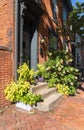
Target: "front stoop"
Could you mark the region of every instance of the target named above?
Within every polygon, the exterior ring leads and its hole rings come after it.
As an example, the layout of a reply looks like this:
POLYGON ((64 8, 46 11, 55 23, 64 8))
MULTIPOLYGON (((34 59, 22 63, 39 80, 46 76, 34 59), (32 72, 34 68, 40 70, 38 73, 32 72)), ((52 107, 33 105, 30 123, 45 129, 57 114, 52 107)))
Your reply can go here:
POLYGON ((43 101, 44 102, 38 102, 37 105, 37 109, 41 111, 47 111, 51 110, 59 103, 62 98, 62 95, 58 93, 57 93, 55 88, 48 88, 48 84, 44 82, 39 82, 41 83, 37 83, 39 84, 31 87, 31 91, 35 94, 41 94, 43 101))
POLYGON ((62 95, 58 94, 60 93, 57 93, 53 94, 45 99, 43 100, 45 101, 37 104, 38 108, 38 110, 43 111, 47 111, 51 110, 58 104, 61 99, 62 95))

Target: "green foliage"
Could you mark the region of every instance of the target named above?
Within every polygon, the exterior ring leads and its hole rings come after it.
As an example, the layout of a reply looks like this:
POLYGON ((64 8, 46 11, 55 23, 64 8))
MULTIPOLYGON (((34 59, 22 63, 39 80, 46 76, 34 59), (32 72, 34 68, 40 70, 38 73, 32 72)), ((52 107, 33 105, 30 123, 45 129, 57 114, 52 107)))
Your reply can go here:
POLYGON ((64 84, 60 84, 60 83, 56 85, 56 87, 59 93, 61 93, 65 95, 68 95, 69 93, 69 86, 68 86, 64 84))
POLYGON ((61 87, 57 87, 59 92, 63 92, 64 94, 68 93, 68 95, 72 95, 75 94, 76 90, 76 87, 79 85, 77 84, 78 70, 75 68, 70 66, 71 61, 72 63, 72 58, 71 54, 67 52, 64 50, 60 51, 58 51, 51 53, 53 52, 48 53, 48 59, 46 63, 45 64, 45 69, 46 67, 45 74, 45 79, 48 81, 49 87, 54 87, 57 85, 55 84, 59 84, 56 86, 60 86, 61 87), (69 89, 66 89, 67 88, 69 89))
POLYGON ((18 72, 19 75, 18 78, 17 82, 12 81, 10 84, 8 84, 5 90, 6 99, 9 100, 14 103, 16 102, 20 102, 19 101, 24 103, 26 104, 33 105, 37 103, 37 102, 41 100, 41 95, 35 95, 30 91, 30 87, 31 87, 30 83, 34 83, 34 73, 36 73, 32 70, 29 70, 28 66, 26 66, 28 65, 24 63, 23 65, 19 67, 18 72))
POLYGON ((49 86, 50 87, 54 87, 56 83, 56 79, 57 78, 53 77, 52 78, 48 80, 49 86))
POLYGON ((41 100, 41 95, 35 95, 31 92, 30 91, 27 93, 28 94, 21 98, 23 99, 21 100, 23 103, 31 105, 31 106, 34 105, 41 100))
POLYGON ((26 82, 22 81, 18 81, 16 82, 12 81, 8 86, 7 84, 7 87, 5 91, 6 97, 8 99, 12 102, 16 102, 20 100, 21 100, 21 98, 27 94, 29 92, 30 88, 30 84, 29 83, 25 81, 26 82))
POLYGON ((75 6, 74 5, 73 10, 70 14, 70 19, 68 24, 70 25, 68 26, 72 25, 71 35, 73 39, 73 35, 74 37, 76 33, 80 34, 81 36, 84 32, 84 2, 82 3, 77 2, 75 6))
POLYGON ((45 72, 45 68, 44 64, 37 64, 37 71, 35 72, 36 76, 41 76, 39 77, 43 76, 44 78, 45 72))
POLYGON ((69 86, 64 84, 60 84, 60 83, 56 85, 56 87, 59 93, 61 93, 65 95, 75 95, 76 93, 76 88, 73 86, 69 86))
POLYGON ((24 103, 27 104, 31 105, 31 106, 35 104, 37 104, 35 103, 41 100, 41 95, 34 95, 30 90, 30 83, 29 83, 25 81, 18 81, 16 82, 12 81, 8 86, 7 84, 7 88, 5 90, 6 99, 9 100, 14 103, 16 102, 20 102, 19 101, 24 103))
POLYGON ((35 73, 33 69, 29 69, 28 65, 25 63, 21 66, 20 66, 18 70, 17 71, 19 76, 18 77, 19 82, 20 80, 23 81, 27 81, 31 84, 33 84, 35 81, 35 73))
POLYGON ((39 76, 43 76, 45 71, 45 66, 42 64, 37 64, 37 68, 36 75, 39 76))

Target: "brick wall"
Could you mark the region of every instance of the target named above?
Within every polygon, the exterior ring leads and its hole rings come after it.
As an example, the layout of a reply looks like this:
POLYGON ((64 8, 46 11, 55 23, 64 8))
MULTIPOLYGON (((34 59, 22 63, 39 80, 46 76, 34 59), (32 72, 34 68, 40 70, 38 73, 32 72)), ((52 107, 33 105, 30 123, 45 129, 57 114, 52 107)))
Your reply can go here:
MULTIPOLYGON (((15 65, 14 58, 15 49, 14 45, 15 41, 14 40, 14 35, 15 29, 14 31, 15 26, 15 22, 14 15, 15 17, 14 1, 16 0, 0 0, 0 108, 5 106, 9 103, 5 100, 4 90, 9 82, 13 79, 14 79, 14 63, 15 65)), ((61 6, 62 0, 60 0, 60 2, 58 6, 59 7, 58 14, 58 25, 52 21, 52 17, 53 17, 52 11, 51 0, 42 0, 43 4, 42 5, 45 11, 42 17, 41 17, 38 31, 39 33, 39 46, 38 48, 39 62, 42 63, 47 59, 46 54, 47 53, 45 53, 48 48, 49 40, 49 32, 48 28, 50 27, 51 28, 55 31, 56 31, 56 27, 60 25, 60 26, 62 25, 61 14, 60 14, 62 11, 62 4, 61 6), (44 35, 46 40, 45 44, 44 49, 43 57, 41 57, 40 52, 40 42, 42 35, 44 35)), ((60 49, 62 45, 62 36, 59 37, 60 49)))
POLYGON ((6 86, 10 81, 12 77, 12 62, 11 51, 1 50, 0 51, 0 107, 5 107, 3 106, 7 105, 8 102, 6 102, 4 92, 4 90, 6 86))
MULTIPOLYGON (((41 35, 44 35, 46 38, 46 42, 45 44, 47 45, 47 49, 48 49, 49 39, 49 31, 48 29, 49 27, 53 29, 53 31, 57 32, 56 29, 57 28, 62 28, 63 24, 63 4, 62 0, 59 0, 57 4, 57 12, 56 10, 57 19, 58 23, 53 22, 52 17, 53 19, 52 5, 52 1, 50 0, 42 0, 42 7, 43 7, 45 11, 40 20, 39 31, 39 42, 40 44, 41 35)), ((63 49, 63 39, 68 40, 70 40, 69 33, 66 37, 66 35, 64 36, 61 32, 61 35, 58 34, 58 47, 59 49, 63 49)), ((44 46, 43 54, 43 58, 40 54, 40 50, 41 46, 39 43, 39 48, 38 52, 39 58, 39 63, 42 63, 46 61, 45 50, 46 50, 46 46, 44 46)), ((71 51, 71 46, 69 42, 68 45, 68 50, 71 51)))
POLYGON ((1 0, 0 3, 0 108, 1 108, 7 105, 8 103, 5 98, 4 91, 4 90, 6 86, 10 81, 11 80, 12 80, 14 76, 13 77, 14 73, 14 5, 13 0, 1 0))
POLYGON ((52 21, 52 15, 53 17, 52 10, 51 1, 49 0, 47 0, 47 3, 46 0, 42 0, 42 6, 45 11, 40 20, 39 29, 39 48, 38 52, 39 58, 39 63, 42 63, 46 61, 46 52, 49 42, 49 38, 48 40, 49 36, 49 27, 50 27, 55 31, 56 24, 52 21), (41 48, 40 41, 43 35, 45 36, 46 40, 46 42, 43 48, 43 56, 40 55, 40 50, 41 48))

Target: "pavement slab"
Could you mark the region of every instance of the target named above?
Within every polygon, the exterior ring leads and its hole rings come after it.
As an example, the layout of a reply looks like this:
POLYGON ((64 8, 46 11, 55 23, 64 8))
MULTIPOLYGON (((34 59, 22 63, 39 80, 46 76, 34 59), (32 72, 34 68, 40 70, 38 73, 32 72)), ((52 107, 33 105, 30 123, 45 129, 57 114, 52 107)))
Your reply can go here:
POLYGON ((62 101, 52 110, 48 112, 42 112, 35 109, 33 111, 29 112, 26 111, 21 109, 17 108, 13 105, 1 112, 0 113, 0 130, 84 130, 84 82, 81 82, 81 86, 78 88, 76 96, 64 96, 62 101))

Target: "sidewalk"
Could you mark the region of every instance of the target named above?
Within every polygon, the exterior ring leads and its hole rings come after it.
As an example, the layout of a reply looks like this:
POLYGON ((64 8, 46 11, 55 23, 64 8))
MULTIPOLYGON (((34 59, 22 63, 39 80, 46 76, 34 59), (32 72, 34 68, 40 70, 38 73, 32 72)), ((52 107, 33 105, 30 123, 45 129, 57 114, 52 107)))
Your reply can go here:
POLYGON ((19 109, 14 106, 12 106, 4 111, 3 113, 0 113, 0 130, 84 130, 84 83, 82 83, 80 88, 78 90, 78 94, 75 96, 68 97, 64 97, 63 99, 58 106, 55 107, 54 110, 53 110, 49 112, 41 112, 37 110, 34 110, 34 111, 30 113, 23 110, 19 109))

